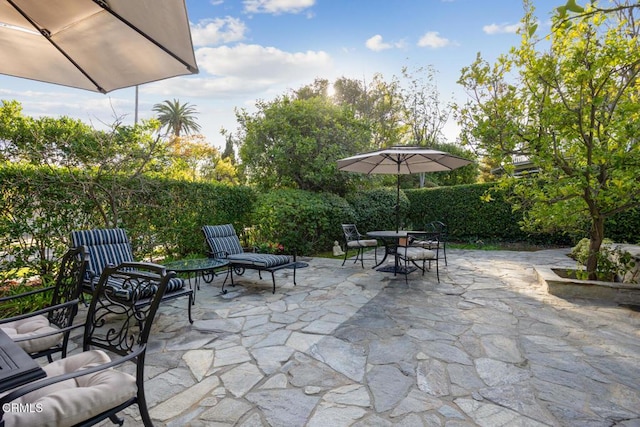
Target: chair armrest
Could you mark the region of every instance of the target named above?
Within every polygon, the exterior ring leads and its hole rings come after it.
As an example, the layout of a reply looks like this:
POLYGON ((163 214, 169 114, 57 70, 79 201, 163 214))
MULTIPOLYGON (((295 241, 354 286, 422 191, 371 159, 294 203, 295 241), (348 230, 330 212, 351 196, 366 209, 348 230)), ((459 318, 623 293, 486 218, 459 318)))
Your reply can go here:
POLYGON ((73 299, 75 300, 70 300, 66 302, 31 312, 20 315, 15 316, 8 318, 0 319, 0 324, 8 323, 9 322, 16 321, 24 319, 38 315, 46 314, 52 311, 60 309, 69 306, 77 305, 79 303, 79 299, 73 299))
POLYGON ((207 255, 209 258, 216 258, 218 259, 223 258, 227 258, 229 254, 227 251, 222 251, 214 252, 209 251, 208 250, 207 255))
POLYGON ((3 302, 11 301, 16 299, 23 298, 29 296, 34 295, 48 291, 54 289, 54 286, 50 286, 48 287, 39 289, 19 294, 12 295, 0 298, 0 303, 3 302))
POLYGON ((25 341, 35 340, 51 336, 63 334, 69 331, 80 328, 84 328, 84 323, 72 325, 49 332, 36 335, 30 335, 26 337, 20 338, 11 338, 16 343, 20 342, 25 341))
POLYGON ((43 388, 47 386, 71 379, 102 371, 117 366, 135 358, 142 354, 146 350, 146 345, 142 345, 133 352, 106 363, 94 366, 74 372, 56 376, 43 378, 43 379, 29 383, 12 391, 4 396, 0 397, 0 425, 2 421, 1 417, 4 413, 3 408, 5 403, 9 403, 17 398, 36 390, 43 388))

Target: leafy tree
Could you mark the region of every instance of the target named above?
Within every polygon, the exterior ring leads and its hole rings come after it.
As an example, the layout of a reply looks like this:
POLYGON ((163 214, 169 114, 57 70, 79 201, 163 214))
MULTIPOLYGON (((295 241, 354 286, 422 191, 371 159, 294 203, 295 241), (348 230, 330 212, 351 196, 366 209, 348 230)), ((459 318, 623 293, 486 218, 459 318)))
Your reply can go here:
POLYGON ((315 191, 327 191, 344 195, 355 176, 337 171, 337 160, 368 148, 370 133, 365 122, 354 117, 351 109, 334 105, 324 97, 314 97, 306 99, 292 99, 286 95, 269 102, 257 102, 258 111, 254 114, 250 114, 243 110, 235 112, 240 126, 240 134, 238 138, 242 141, 239 152, 248 179, 261 189, 288 188, 315 191))
POLYGON ((234 147, 234 139, 232 134, 223 128, 220 133, 225 137, 225 147, 221 157, 224 159, 228 159, 233 164, 237 163, 236 162, 234 147))
POLYGON ((180 103, 178 99, 173 99, 173 101, 167 100, 154 105, 152 110, 158 114, 158 119, 161 124, 161 129, 165 128, 176 138, 183 134, 199 133, 201 128, 195 117, 197 111, 194 106, 187 103, 180 103))
POLYGON ((366 121, 371 131, 372 136, 369 149, 373 150, 396 145, 402 140, 402 136, 406 131, 406 127, 403 121, 403 102, 398 81, 386 82, 380 74, 376 74, 370 83, 344 77, 337 79, 333 85, 334 90, 333 101, 339 105, 348 106, 354 111, 356 117, 366 121))
POLYGON ((97 131, 80 121, 66 117, 54 118, 50 117, 34 118, 24 117, 15 103, 5 102, 0 109, 0 119, 6 125, 1 132, 4 144, 2 148, 3 156, 13 162, 20 162, 47 167, 58 179, 74 180, 77 189, 93 202, 95 209, 105 226, 118 226, 125 212, 120 212, 121 201, 133 196, 120 184, 124 181, 134 181, 146 173, 159 172, 165 169, 169 162, 167 144, 157 137, 152 136, 159 126, 157 121, 145 121, 141 125, 123 126, 117 120, 108 131, 97 131))
POLYGON ((554 15, 548 50, 536 49, 543 44, 537 36, 537 23, 530 2, 526 1, 521 45, 502 57, 492 66, 480 58, 463 70, 460 82, 475 99, 460 110, 464 136, 469 143, 476 144, 492 158, 501 160, 507 173, 513 170, 513 155, 527 155, 539 172, 529 179, 515 180, 514 192, 519 198, 516 208, 527 207, 524 229, 550 231, 557 229, 568 231, 579 231, 585 223, 589 224, 589 255, 586 266, 590 279, 597 277, 598 255, 605 234, 604 225, 606 219, 640 205, 640 178, 637 172, 640 165, 640 108, 638 82, 640 70, 640 51, 636 8, 626 8, 627 16, 598 10, 591 4, 584 7, 582 12, 572 4, 568 12, 577 14, 569 21, 561 14, 554 15))
POLYGON ((417 146, 432 147, 443 139, 442 130, 449 117, 449 111, 447 107, 443 107, 440 102, 440 97, 435 80, 435 68, 430 67, 420 67, 411 71, 406 67, 402 67, 402 75, 408 82, 408 86, 402 89, 403 110, 404 120, 408 127, 411 142, 417 146))

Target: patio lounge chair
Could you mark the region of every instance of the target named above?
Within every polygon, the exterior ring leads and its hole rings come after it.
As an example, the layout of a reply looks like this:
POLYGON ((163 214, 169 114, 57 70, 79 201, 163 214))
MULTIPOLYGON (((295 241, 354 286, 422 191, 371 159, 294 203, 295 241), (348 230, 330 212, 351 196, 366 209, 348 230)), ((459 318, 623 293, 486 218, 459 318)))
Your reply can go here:
POLYGON ((16 295, 0 298, 0 309, 3 303, 13 303, 40 294, 51 293, 51 300, 48 307, 32 312, 0 320, 0 328, 15 342, 33 358, 45 356, 52 363, 52 354, 61 353, 62 358, 66 357, 69 337, 71 330, 75 328, 73 321, 78 311, 79 297, 88 259, 86 247, 70 248, 62 258, 57 276, 54 285, 44 288, 16 295))
MULTIPOLYGON (((92 294, 103 271, 108 265, 116 265, 126 262, 135 262, 128 237, 124 229, 117 228, 113 229, 99 229, 72 231, 71 240, 73 246, 83 245, 88 249, 89 257, 89 263, 85 277, 83 291, 92 294)), ((193 290, 185 286, 184 279, 174 277, 169 280, 166 291, 162 298, 165 301, 184 296, 188 297, 188 314, 189 322, 193 323, 190 309, 194 302, 193 290)), ((123 287, 117 280, 112 280, 109 284, 121 299, 131 299, 131 290, 123 287)), ((150 295, 145 295, 146 298, 139 299, 136 304, 141 305, 150 303, 150 295)))
MULTIPOLYGON (((237 269, 251 269, 259 271, 257 272, 266 271, 271 272, 273 284, 273 293, 275 293, 276 285, 274 272, 284 268, 293 268, 293 283, 296 285, 296 270, 297 264, 295 260, 295 256, 244 252, 232 223, 223 225, 205 225, 202 228, 206 242, 210 250, 209 256, 215 258, 220 258, 228 260, 232 286, 234 285, 233 278, 233 272, 237 269)), ((221 289, 225 293, 224 287, 226 280, 221 289)))
POLYGON ((0 397, 0 425, 13 426, 52 426, 93 425, 109 418, 113 423, 122 425, 123 421, 116 414, 131 405, 138 404, 144 426, 153 426, 146 404, 144 385, 144 368, 147 345, 152 323, 164 293, 175 273, 166 271, 163 266, 146 263, 124 263, 116 267, 106 266, 95 289, 84 325, 84 334, 82 352, 43 366, 47 377, 12 390, 0 397), (115 281, 122 283, 124 287, 131 290, 131 300, 120 299, 110 284, 115 281), (116 368, 126 363, 132 362, 137 366, 133 375, 116 368), (143 306, 138 305, 143 295, 150 295, 151 302, 143 306), (15 405, 33 410, 10 410, 15 405))

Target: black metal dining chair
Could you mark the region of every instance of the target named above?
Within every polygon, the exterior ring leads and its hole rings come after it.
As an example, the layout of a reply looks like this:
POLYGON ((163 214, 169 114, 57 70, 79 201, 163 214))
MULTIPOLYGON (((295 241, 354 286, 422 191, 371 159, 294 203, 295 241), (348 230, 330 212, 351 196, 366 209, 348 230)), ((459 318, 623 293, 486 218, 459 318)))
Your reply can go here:
POLYGON ((147 345, 153 321, 169 282, 175 276, 175 272, 167 272, 163 266, 147 263, 123 263, 117 266, 106 266, 94 292, 84 325, 83 351, 44 366, 47 377, 15 389, 0 397, 0 426, 41 425, 63 426, 92 425, 109 418, 113 423, 122 425, 123 421, 117 414, 134 403, 138 405, 144 426, 153 426, 147 407, 144 386, 144 368, 147 345), (110 280, 116 280, 132 293, 130 299, 119 298, 108 284, 110 280), (135 365, 135 375, 115 368, 131 362, 135 365), (141 306, 135 303, 151 293, 151 303, 141 306), (16 404, 22 407, 37 408, 32 411, 10 411, 16 404))
POLYGON ((49 362, 53 361, 52 356, 57 353, 61 353, 62 358, 66 357, 70 332, 76 327, 73 322, 78 310, 79 296, 82 290, 82 283, 88 263, 88 251, 83 245, 68 250, 61 259, 59 268, 54 285, 28 292, 0 298, 0 308, 5 304, 19 304, 34 297, 50 293, 51 299, 45 308, 7 318, 0 319, 0 328, 15 342, 33 358, 46 356, 49 362))
POLYGON ((362 268, 364 268, 364 254, 366 249, 374 248, 374 260, 377 265, 377 253, 378 241, 375 239, 367 239, 365 235, 361 234, 358 230, 356 224, 342 224, 342 228, 345 241, 345 257, 342 264, 343 267, 348 257, 349 249, 356 249, 356 257, 354 260, 354 265, 359 259, 361 262, 362 268))

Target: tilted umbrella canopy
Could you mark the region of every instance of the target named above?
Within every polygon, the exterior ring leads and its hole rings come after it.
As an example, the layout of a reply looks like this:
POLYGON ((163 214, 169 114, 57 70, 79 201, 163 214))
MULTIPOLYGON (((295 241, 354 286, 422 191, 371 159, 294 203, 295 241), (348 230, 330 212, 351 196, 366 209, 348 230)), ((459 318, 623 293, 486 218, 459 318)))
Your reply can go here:
POLYGON ((370 174, 395 174, 400 175, 429 172, 449 171, 471 163, 471 161, 442 151, 412 147, 393 147, 388 149, 352 156, 338 161, 338 170, 370 174))
POLYGON ((0 73, 40 81, 105 93, 113 90, 186 74, 196 74, 198 70, 193 49, 186 6, 183 0, 0 0, 0 73))
POLYGON ((399 230, 399 209, 400 175, 428 172, 450 171, 471 163, 471 161, 442 151, 412 147, 399 146, 354 156, 338 160, 338 170, 370 174, 397 174, 396 232, 399 230))

